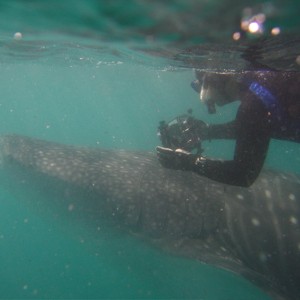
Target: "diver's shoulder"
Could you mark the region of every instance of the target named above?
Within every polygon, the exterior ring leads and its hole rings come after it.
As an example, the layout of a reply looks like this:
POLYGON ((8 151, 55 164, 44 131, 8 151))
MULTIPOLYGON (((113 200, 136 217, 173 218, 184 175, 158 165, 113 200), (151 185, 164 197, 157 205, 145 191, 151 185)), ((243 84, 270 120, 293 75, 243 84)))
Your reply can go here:
POLYGON ((283 85, 298 84, 298 89, 300 86, 300 72, 296 71, 288 71, 260 70, 256 70, 258 71, 247 72, 249 73, 245 74, 245 78, 247 78, 247 82, 251 82, 255 81, 261 84, 269 86, 275 86, 280 87, 283 85))

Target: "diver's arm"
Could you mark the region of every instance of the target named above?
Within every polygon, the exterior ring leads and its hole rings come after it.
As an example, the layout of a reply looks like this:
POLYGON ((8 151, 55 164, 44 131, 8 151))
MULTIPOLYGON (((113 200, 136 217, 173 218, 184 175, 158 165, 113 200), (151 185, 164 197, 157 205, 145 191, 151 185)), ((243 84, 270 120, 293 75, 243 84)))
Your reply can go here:
MULTIPOLYGON (((213 180, 227 184, 239 186, 249 187, 255 180, 259 174, 263 165, 264 158, 266 153, 267 147, 263 147, 257 151, 261 151, 255 159, 252 157, 247 158, 247 154, 243 160, 233 159, 235 160, 218 160, 202 158, 198 158, 192 170, 197 173, 205 176, 213 180)), ((268 142, 264 144, 267 146, 268 142)))
POLYGON ((193 124, 192 129, 201 140, 223 139, 236 139, 236 120, 228 122, 229 123, 219 124, 208 124, 202 121, 203 120, 193 119, 193 124))
POLYGON ((236 139, 236 122, 235 120, 224 124, 210 124, 208 125, 205 133, 205 138, 203 139, 209 139, 207 140, 214 139, 236 139))
POLYGON ((174 150, 169 148, 157 147, 157 153, 159 161, 166 167, 178 170, 194 171, 194 172, 220 182, 227 184, 248 187, 253 183, 259 174, 263 165, 267 152, 270 140, 271 132, 267 111, 261 102, 253 96, 249 101, 243 103, 240 107, 235 122, 236 146, 233 160, 218 160, 207 158, 178 149, 174 150))
POLYGON ((198 157, 192 166, 192 170, 197 173, 205 176, 211 179, 228 184, 242 186, 250 186, 259 175, 265 159, 270 139, 270 130, 266 111, 262 104, 254 100, 250 107, 242 108, 238 111, 235 127, 236 125, 236 137, 237 135, 234 159, 225 161, 206 158, 198 157))

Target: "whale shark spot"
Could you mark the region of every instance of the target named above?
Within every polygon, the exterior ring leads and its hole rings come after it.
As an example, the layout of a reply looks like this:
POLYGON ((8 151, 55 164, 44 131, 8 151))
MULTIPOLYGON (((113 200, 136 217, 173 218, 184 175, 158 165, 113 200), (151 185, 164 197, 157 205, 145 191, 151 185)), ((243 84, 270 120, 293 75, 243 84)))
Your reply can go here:
POLYGON ((254 226, 259 226, 261 224, 259 220, 256 218, 252 218, 251 221, 254 226))
POLYGON ((265 190, 265 195, 267 198, 271 198, 272 196, 271 191, 269 190, 265 190))
POLYGON ((296 225, 298 224, 298 219, 294 216, 290 216, 289 220, 291 224, 296 225))

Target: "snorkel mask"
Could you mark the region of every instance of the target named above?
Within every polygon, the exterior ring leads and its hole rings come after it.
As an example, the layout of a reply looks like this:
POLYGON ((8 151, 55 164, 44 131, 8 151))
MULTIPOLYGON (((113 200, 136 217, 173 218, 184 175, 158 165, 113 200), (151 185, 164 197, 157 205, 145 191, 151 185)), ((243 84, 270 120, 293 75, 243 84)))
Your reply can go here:
POLYGON ((198 79, 191 82, 191 86, 199 95, 200 101, 206 105, 208 109, 208 113, 211 114, 215 114, 216 112, 215 104, 213 100, 211 99, 210 90, 207 81, 205 73, 202 78, 201 83, 198 79))

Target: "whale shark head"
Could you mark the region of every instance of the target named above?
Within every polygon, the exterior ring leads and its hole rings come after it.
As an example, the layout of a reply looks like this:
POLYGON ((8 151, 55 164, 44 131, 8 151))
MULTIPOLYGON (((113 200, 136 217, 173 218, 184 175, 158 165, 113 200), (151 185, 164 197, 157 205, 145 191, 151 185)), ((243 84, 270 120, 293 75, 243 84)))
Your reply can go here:
POLYGON ((99 196, 106 217, 150 240, 156 245, 174 253, 197 259, 232 271, 248 278, 268 291, 273 297, 300 298, 300 231, 299 224, 300 178, 294 175, 265 170, 250 188, 230 186, 218 183, 190 172, 165 169, 158 163, 154 154, 140 151, 110 150, 68 146, 15 135, 3 136, 1 142, 1 154, 5 163, 13 163, 37 173, 75 186, 99 196))

